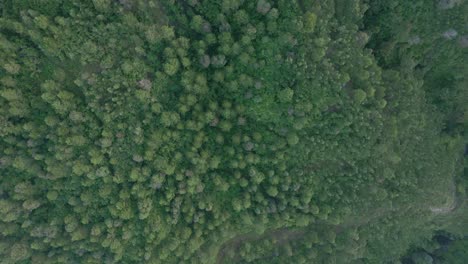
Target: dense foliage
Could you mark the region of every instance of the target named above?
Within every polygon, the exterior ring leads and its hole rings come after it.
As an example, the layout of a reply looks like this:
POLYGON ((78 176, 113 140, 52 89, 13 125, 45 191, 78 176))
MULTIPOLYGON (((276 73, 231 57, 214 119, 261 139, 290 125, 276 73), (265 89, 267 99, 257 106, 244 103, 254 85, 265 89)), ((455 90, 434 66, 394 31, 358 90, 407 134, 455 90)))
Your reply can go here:
POLYGON ((462 1, 270 0, 3 0, 0 9, 0 263, 382 263, 399 260, 431 241, 436 231, 444 230, 456 238, 466 236, 468 172, 465 146, 468 141, 467 36, 467 4, 462 1))

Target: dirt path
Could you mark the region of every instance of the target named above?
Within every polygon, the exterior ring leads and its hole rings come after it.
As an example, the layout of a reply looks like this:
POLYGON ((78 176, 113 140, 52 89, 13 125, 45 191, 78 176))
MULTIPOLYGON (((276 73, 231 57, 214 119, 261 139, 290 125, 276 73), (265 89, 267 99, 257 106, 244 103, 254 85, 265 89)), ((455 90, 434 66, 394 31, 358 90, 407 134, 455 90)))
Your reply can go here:
MULTIPOLYGON (((284 244, 289 241, 299 239, 307 233, 307 226, 306 228, 294 229, 286 228, 272 229, 265 232, 261 235, 258 235, 253 233, 241 234, 223 243, 218 252, 216 259, 216 264, 222 264, 225 257, 228 251, 233 249, 238 250, 243 243, 266 238, 269 237, 276 240, 278 245, 284 244)), ((391 213, 399 210, 400 209, 389 207, 381 208, 369 217, 362 218, 358 218, 336 226, 336 230, 338 233, 347 228, 352 227, 358 227, 369 223, 370 222, 375 221, 391 213)), ((441 215, 451 213, 458 207, 459 203, 456 194, 456 188, 455 177, 453 177, 452 183, 450 188, 451 198, 446 204, 440 207, 429 207, 429 210, 435 215, 441 215)))
POLYGON ((305 235, 306 231, 304 228, 298 229, 281 228, 277 229, 272 229, 267 231, 261 235, 251 233, 243 234, 237 236, 227 241, 221 246, 216 259, 216 263, 222 264, 224 259, 227 252, 232 249, 239 249, 244 242, 256 240, 263 239, 267 237, 277 240, 277 245, 281 245, 291 240, 295 240, 300 238, 305 235))
MULTIPOLYGON (((287 228, 271 229, 266 231, 260 235, 253 233, 248 233, 239 235, 223 243, 218 252, 216 259, 216 264, 222 264, 225 257, 229 250, 236 250, 240 248, 243 243, 267 238, 275 240, 277 245, 280 246, 290 241, 299 239, 307 233, 307 227, 302 228, 287 228)), ((363 225, 380 218, 390 213, 395 211, 395 209, 390 207, 381 208, 371 215, 364 218, 353 219, 346 223, 340 224, 335 226, 336 232, 339 233, 343 230, 352 227, 357 227, 363 225)), ((325 222, 317 222, 314 224, 321 224, 333 226, 325 222)))
POLYGON ((451 212, 455 210, 457 206, 456 187, 455 178, 453 178, 452 183, 450 189, 451 195, 451 199, 444 205, 440 207, 429 207, 429 210, 436 215, 445 214, 451 213, 451 212))

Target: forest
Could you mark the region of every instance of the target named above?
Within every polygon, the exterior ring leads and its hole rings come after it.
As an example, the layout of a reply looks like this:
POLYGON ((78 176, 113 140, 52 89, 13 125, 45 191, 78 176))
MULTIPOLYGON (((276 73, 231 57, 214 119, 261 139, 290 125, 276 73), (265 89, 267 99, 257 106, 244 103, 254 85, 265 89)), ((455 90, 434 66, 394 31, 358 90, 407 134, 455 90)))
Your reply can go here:
POLYGON ((93 264, 129 263, 194 264, 248 263, 455 264, 468 262, 468 1, 457 0, 0 0, 0 264, 87 263, 93 264))

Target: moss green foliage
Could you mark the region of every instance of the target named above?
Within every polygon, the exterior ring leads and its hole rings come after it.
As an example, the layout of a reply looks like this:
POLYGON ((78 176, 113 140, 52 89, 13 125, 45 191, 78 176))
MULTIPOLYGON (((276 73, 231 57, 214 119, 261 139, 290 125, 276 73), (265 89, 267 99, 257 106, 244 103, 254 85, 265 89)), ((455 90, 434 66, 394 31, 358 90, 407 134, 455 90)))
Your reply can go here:
POLYGON ((458 264, 465 263, 468 258, 468 241, 466 237, 458 237, 451 234, 443 233, 439 233, 434 236, 432 240, 422 244, 419 248, 413 250, 401 259, 402 263, 418 264, 433 263, 451 263, 458 264))
POLYGON ((414 250, 430 244, 436 231, 444 231, 459 239, 468 233, 467 227, 459 223, 468 217, 465 200, 468 185, 466 153, 468 116, 466 3, 462 1, 432 1, 302 0, 3 0, 0 5, 0 263, 387 263, 415 253, 414 259, 428 258, 414 250))
POLYGON ((465 262, 466 259, 468 259, 468 239, 464 238, 466 239, 457 240, 453 242, 454 243, 448 245, 447 250, 448 251, 437 252, 437 258, 441 260, 443 262, 456 264, 465 262))

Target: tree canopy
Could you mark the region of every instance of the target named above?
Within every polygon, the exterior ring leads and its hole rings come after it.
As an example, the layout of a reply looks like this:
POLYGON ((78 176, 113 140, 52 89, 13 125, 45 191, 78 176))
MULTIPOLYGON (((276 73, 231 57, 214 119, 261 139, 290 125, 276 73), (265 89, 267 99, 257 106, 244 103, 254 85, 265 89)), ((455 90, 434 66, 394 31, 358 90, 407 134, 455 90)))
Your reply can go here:
POLYGON ((459 254, 466 237, 468 170, 467 10, 467 1, 280 0, 4 0, 0 7, 0 263, 380 263, 393 262, 430 263, 428 252, 439 249, 440 233, 454 241, 449 253, 437 253, 441 259, 450 259, 459 254))

